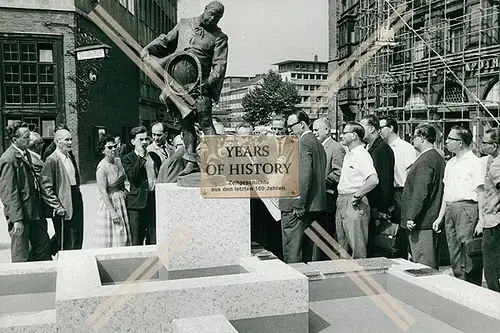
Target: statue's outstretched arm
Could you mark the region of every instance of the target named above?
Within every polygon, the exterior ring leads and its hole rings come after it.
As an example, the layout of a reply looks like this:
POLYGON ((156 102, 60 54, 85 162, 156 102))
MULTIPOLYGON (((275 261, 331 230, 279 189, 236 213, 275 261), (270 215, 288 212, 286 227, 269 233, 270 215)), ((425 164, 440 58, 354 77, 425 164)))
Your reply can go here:
POLYGON ((167 56, 175 51, 177 44, 178 38, 179 22, 173 29, 166 34, 162 34, 156 38, 147 45, 144 48, 141 54, 142 59, 148 55, 154 56, 158 58, 162 58, 167 56))

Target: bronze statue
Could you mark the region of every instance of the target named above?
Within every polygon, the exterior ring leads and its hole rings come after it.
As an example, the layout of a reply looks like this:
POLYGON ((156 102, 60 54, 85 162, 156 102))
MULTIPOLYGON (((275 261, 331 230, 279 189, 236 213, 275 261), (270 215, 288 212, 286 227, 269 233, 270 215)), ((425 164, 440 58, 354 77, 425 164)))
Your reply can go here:
POLYGON ((143 49, 141 56, 145 60, 151 55, 158 58, 161 66, 165 69, 167 78, 172 77, 174 81, 166 84, 169 89, 179 84, 184 92, 195 103, 187 104, 191 110, 186 111, 179 108, 179 104, 173 102, 171 97, 167 97, 165 89, 160 98, 170 112, 174 112, 179 116, 186 152, 183 157, 187 161, 186 166, 179 176, 185 175, 199 171, 199 156, 195 153, 198 139, 195 128, 195 122, 198 122, 202 131, 206 135, 216 135, 212 120, 212 101, 218 102, 226 70, 228 47, 228 38, 217 25, 224 12, 224 7, 219 1, 213 1, 206 6, 203 14, 198 17, 181 19, 171 31, 156 38, 143 49))

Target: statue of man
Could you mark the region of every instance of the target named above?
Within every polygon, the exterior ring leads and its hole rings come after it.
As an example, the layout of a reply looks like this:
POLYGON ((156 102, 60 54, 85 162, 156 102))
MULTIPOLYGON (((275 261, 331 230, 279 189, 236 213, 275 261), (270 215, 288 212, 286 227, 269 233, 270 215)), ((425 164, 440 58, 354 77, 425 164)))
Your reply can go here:
MULTIPOLYGON (((224 7, 219 1, 213 1, 208 4, 201 16, 193 18, 183 18, 171 31, 156 38, 143 49, 141 57, 146 58, 150 55, 160 58, 160 63, 166 64, 166 60, 179 52, 186 51, 197 57, 201 65, 201 72, 202 82, 200 87, 190 94, 195 101, 194 108, 197 112, 191 112, 185 118, 179 117, 186 151, 183 158, 187 161, 186 166, 179 176, 185 175, 199 171, 199 158, 196 152, 197 136, 194 124, 198 122, 202 131, 206 135, 216 135, 212 120, 212 101, 218 102, 226 70, 228 47, 228 38, 217 25, 224 12, 224 7)), ((165 102, 169 111, 173 111, 180 115, 179 109, 169 98, 165 102)))

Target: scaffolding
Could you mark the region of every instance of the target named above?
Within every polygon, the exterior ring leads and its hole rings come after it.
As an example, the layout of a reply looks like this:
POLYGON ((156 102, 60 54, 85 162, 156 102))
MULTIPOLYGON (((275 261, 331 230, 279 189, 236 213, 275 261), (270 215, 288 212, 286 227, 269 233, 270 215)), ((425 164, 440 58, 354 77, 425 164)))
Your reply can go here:
MULTIPOLYGON (((460 124, 471 129, 477 143, 485 128, 499 126, 500 114, 500 38, 499 7, 490 0, 423 0, 405 1, 383 0, 360 0, 355 32, 357 41, 361 43, 378 31, 385 44, 361 69, 356 75, 354 85, 358 87, 358 106, 361 116, 372 113, 379 116, 390 115, 396 117, 400 125, 399 131, 408 140, 418 123, 425 121, 435 123, 439 135, 438 146, 443 147, 445 136, 453 125, 460 124), (393 31, 388 18, 395 13, 396 7, 411 11, 412 16, 399 31, 393 31)), ((398 19, 402 18, 404 13, 398 13, 398 19)))

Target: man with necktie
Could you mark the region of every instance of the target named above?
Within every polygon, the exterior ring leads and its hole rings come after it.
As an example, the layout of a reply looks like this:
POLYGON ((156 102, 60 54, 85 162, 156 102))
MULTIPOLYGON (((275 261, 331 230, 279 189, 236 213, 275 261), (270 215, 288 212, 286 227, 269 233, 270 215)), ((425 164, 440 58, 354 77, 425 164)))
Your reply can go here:
POLYGON ((11 256, 12 262, 18 262, 51 260, 49 249, 49 238, 47 232, 47 222, 42 217, 40 187, 30 156, 27 150, 30 139, 30 131, 26 123, 16 122, 6 128, 7 135, 11 142, 11 146, 0 156, 0 198, 4 206, 4 212, 8 225, 8 229, 11 240, 11 256))
POLYGON ((153 124, 151 129, 153 142, 147 147, 147 151, 157 154, 160 159, 162 163, 167 159, 173 154, 174 150, 167 142, 167 128, 165 123, 161 122, 157 122, 153 124))
POLYGON ((143 126, 134 127, 130 132, 131 142, 135 150, 127 154, 122 158, 122 162, 127 178, 130 183, 130 191, 127 200, 127 208, 129 216, 132 238, 132 245, 144 245, 144 240, 148 246, 156 244, 156 224, 155 201, 155 188, 156 180, 161 164, 158 154, 147 151, 147 129, 143 126))

